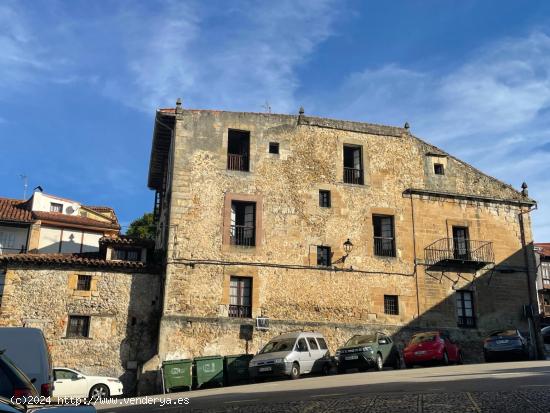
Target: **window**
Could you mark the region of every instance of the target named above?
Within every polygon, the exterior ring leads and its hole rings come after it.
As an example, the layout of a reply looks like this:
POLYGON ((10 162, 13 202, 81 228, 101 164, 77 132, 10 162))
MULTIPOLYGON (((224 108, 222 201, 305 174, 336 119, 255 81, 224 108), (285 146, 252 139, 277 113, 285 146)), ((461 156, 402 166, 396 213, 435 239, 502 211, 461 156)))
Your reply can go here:
POLYGON ((331 248, 326 246, 317 246, 317 264, 318 266, 322 266, 329 267, 331 264, 331 248))
POLYGON ((319 190, 319 206, 325 208, 330 208, 331 206, 331 192, 327 190, 319 190))
POLYGON ((269 153, 272 154, 279 154, 279 143, 275 142, 270 142, 269 145, 269 153))
POLYGON ((231 201, 230 244, 235 245, 249 247, 255 246, 256 232, 256 202, 231 201))
POLYGON ((114 260, 131 261, 140 261, 141 259, 141 250, 139 249, 115 249, 114 252, 114 260))
POLYGON ((311 350, 318 350, 319 348, 318 344, 317 343, 313 337, 308 337, 307 339, 309 346, 311 350))
POLYGON ((76 380, 77 378, 77 373, 67 370, 57 369, 59 370, 54 370, 54 380, 76 380))
POLYGON ((394 315, 399 315, 398 296, 396 295, 384 295, 384 312, 385 314, 394 315))
POLYGON ((444 175, 444 165, 439 163, 435 163, 434 166, 434 173, 437 175, 444 175))
POLYGON ((543 282, 543 287, 546 288, 550 288, 550 262, 544 261, 540 263, 540 270, 543 282))
POLYGON ((69 316, 69 319, 67 333, 67 337, 89 337, 89 330, 90 316, 69 316))
POLYGON ((306 352, 308 351, 308 347, 305 339, 301 338, 302 339, 299 339, 296 345, 296 348, 298 352, 306 352))
MULTIPOLYGON (((18 252, 19 250, 15 248, 15 233, 9 232, 0 232, 0 255, 4 252, 8 253, 11 252, 18 252)), ((24 247, 22 245, 22 251, 24 247)))
POLYGON ((232 276, 230 279, 230 298, 229 311, 228 313, 229 317, 244 318, 252 318, 252 278, 248 277, 242 277, 232 276))
POLYGON ((324 338, 319 338, 318 336, 317 340, 319 344, 320 348, 320 349, 324 350, 328 349, 328 347, 324 338))
POLYGON ((0 272, 0 307, 2 303, 2 298, 5 285, 6 276, 5 272, 0 272))
POLYGON ((396 255, 394 229, 394 220, 393 216, 373 215, 374 243, 374 254, 378 256, 393 257, 397 256, 396 255))
POLYGON ((463 291, 456 291, 457 324, 460 327, 475 327, 475 319, 473 303, 473 293, 470 291, 463 291))
POLYGON ((230 130, 228 132, 228 154, 227 169, 239 171, 249 171, 250 134, 249 131, 230 130))
POLYGON ((468 231, 468 227, 463 227, 453 226, 452 230, 453 232, 453 242, 454 258, 458 260, 469 260, 470 254, 470 245, 468 231))
POLYGON ((344 183, 363 185, 364 184, 363 173, 362 156, 361 154, 362 150, 361 146, 351 145, 344 145, 344 183))
POLYGON ((88 275, 78 275, 77 288, 77 290, 86 291, 90 291, 91 287, 91 282, 92 276, 88 275))
POLYGON ((52 203, 54 202, 50 203, 50 212, 57 213, 62 213, 63 209, 63 205, 59 203, 52 203))

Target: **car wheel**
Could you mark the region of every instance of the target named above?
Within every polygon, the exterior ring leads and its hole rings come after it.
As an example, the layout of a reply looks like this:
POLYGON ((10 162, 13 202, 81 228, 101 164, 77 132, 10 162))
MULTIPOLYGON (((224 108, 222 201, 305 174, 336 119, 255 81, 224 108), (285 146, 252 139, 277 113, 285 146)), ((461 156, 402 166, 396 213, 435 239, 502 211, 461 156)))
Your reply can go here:
POLYGON ((110 393, 108 386, 107 386, 103 384, 99 384, 92 387, 89 394, 89 398, 92 400, 97 400, 104 399, 109 397, 110 393))
POLYGON ((449 365, 449 360, 448 355, 446 351, 444 351, 442 361, 443 365, 445 365, 445 366, 449 365))
POLYGON ((401 369, 401 359, 399 355, 399 354, 396 353, 394 357, 394 362, 393 367, 395 370, 400 369, 401 369))
POLYGON ((462 365, 463 363, 463 357, 462 352, 459 351, 457 361, 457 365, 462 365))
POLYGON ((322 373, 324 376, 328 376, 330 373, 331 368, 329 364, 327 363, 323 364, 322 373))
POLYGON ((296 362, 294 362, 292 366, 291 371, 290 378, 294 380, 299 378, 300 376, 300 368, 298 363, 296 362))
POLYGON ((411 364, 407 364, 406 362, 405 367, 408 369, 412 369, 413 367, 413 365, 411 364))
POLYGON ((377 353, 375 365, 375 369, 378 371, 381 371, 383 368, 383 359, 380 353, 377 353))

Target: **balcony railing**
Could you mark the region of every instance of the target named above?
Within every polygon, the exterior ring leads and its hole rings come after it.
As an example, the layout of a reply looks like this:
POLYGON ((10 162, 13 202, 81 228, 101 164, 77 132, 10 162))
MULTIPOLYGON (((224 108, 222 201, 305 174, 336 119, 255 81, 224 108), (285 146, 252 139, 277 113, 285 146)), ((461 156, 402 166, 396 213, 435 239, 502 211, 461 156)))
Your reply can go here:
POLYGON ((227 169, 229 170, 242 171, 248 171, 249 167, 248 156, 241 154, 236 154, 228 153, 227 169))
POLYGON ((252 310, 251 306, 237 305, 229 305, 228 313, 229 317, 242 318, 251 318, 252 316, 252 310))
POLYGON ((363 175, 363 170, 361 169, 352 168, 344 167, 344 183, 354 184, 358 185, 362 185, 364 184, 363 175))
POLYGON ((469 240, 460 238, 444 238, 434 242, 425 248, 425 261, 427 265, 456 264, 471 264, 475 266, 482 266, 490 263, 494 263, 494 256, 492 242, 484 241, 469 240))
POLYGON ((395 243, 395 239, 392 237, 374 237, 374 254, 377 256, 394 257, 396 256, 395 243))
POLYGON ((458 316, 457 323, 458 327, 474 328, 476 326, 476 322, 475 317, 462 316, 458 316))
POLYGON ((11 248, 1 247, 0 245, 0 255, 26 253, 26 248, 23 246, 20 247, 22 248, 11 248))
POLYGON ((255 226, 232 225, 230 228, 230 244, 233 245, 248 247, 252 247, 255 246, 255 226))

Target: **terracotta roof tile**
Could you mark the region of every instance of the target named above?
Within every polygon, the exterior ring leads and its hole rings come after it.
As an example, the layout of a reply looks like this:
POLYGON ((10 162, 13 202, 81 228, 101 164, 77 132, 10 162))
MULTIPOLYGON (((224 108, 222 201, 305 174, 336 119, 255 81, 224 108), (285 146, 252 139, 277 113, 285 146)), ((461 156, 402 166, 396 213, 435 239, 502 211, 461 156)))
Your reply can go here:
POLYGON ((99 257, 99 254, 85 254, 41 254, 26 253, 22 254, 14 254, 0 255, 0 263, 12 263, 34 265, 50 265, 73 266, 79 266, 103 268, 115 268, 141 270, 148 268, 145 263, 138 261, 108 261, 99 257))
POLYGON ((27 201, 5 198, 0 198, 0 220, 26 222, 30 223, 34 220, 29 205, 27 201))
POLYGON ((127 245, 149 247, 154 247, 155 241, 150 239, 130 236, 126 235, 120 235, 113 237, 104 237, 100 238, 99 243, 107 245, 127 245))
POLYGON ((59 213, 55 213, 39 211, 33 212, 33 216, 38 220, 62 223, 79 225, 102 228, 118 230, 121 228, 117 223, 111 222, 104 222, 85 217, 68 215, 63 214, 59 213))
POLYGON ((548 257, 550 257, 550 243, 534 243, 535 247, 538 247, 541 253, 541 255, 548 257))

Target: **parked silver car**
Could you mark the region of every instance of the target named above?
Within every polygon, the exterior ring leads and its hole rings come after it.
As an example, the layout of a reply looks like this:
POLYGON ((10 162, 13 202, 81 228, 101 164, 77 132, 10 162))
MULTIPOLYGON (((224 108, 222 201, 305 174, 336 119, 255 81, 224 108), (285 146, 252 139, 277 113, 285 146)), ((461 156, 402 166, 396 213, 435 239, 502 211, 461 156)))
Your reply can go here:
POLYGON ((250 377, 254 380, 266 377, 287 376, 293 379, 297 379, 300 375, 315 372, 327 374, 329 373, 331 366, 330 354, 325 340, 322 334, 315 332, 293 332, 280 335, 271 339, 255 357, 249 362, 249 371, 250 377))

